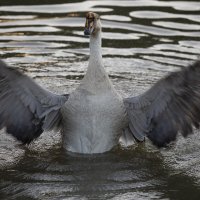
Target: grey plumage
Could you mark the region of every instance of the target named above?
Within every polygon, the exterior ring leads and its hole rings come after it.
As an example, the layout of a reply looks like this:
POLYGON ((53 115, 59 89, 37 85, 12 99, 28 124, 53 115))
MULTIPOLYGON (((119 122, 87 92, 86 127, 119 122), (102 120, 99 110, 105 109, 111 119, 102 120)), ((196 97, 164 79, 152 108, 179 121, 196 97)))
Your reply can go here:
MULTIPOLYGON (((176 139, 177 134, 179 132, 185 137, 193 132, 193 126, 199 129, 200 115, 200 61, 198 61, 190 66, 179 71, 170 74, 156 83, 155 85, 142 95, 136 97, 132 97, 124 99, 124 103, 128 114, 129 125, 126 130, 126 133, 132 133, 139 141, 143 141, 146 135, 155 145, 160 147, 165 146, 170 142, 176 139)), ((30 78, 13 68, 7 66, 4 62, 0 61, 0 129, 6 127, 7 132, 11 134, 24 143, 29 143, 40 135, 45 130, 51 129, 56 126, 59 126, 62 119, 60 109, 68 99, 68 95, 56 95, 42 88, 38 85, 30 78)))
POLYGON ((160 147, 165 146, 170 142, 175 140, 177 135, 179 132, 185 137, 193 132, 193 126, 199 129, 200 115, 200 61, 198 61, 190 66, 179 71, 171 73, 166 77, 157 82, 155 85, 142 95, 135 97, 131 97, 124 100, 128 115, 129 121, 129 125, 128 129, 138 140, 142 141, 146 135, 155 145, 160 147))
POLYGON ((6 131, 24 143, 30 143, 34 139, 38 137, 43 131, 43 130, 52 129, 54 126, 59 125, 61 119, 60 112, 60 107, 68 100, 68 95, 56 95, 45 90, 35 83, 32 79, 13 68, 7 66, 4 62, 0 61, 0 128, 6 127, 6 131))

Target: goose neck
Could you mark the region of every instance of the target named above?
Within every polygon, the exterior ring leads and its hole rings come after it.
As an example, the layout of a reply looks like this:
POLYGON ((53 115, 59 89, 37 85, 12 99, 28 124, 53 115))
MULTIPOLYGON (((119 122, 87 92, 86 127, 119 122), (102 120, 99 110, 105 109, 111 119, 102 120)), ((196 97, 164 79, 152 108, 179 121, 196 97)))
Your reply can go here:
POLYGON ((101 31, 97 32, 95 35, 91 35, 90 38, 90 61, 88 62, 92 63, 95 63, 96 65, 100 64, 101 66, 102 62, 102 58, 101 45, 101 31))

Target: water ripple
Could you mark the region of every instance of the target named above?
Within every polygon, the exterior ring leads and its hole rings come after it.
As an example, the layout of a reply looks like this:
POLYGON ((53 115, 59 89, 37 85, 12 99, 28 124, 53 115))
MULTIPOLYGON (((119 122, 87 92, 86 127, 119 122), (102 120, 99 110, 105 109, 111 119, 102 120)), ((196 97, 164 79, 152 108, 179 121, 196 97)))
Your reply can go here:
MULTIPOLYGON (((169 29, 163 28, 159 28, 154 26, 150 26, 138 24, 129 23, 125 23, 110 21, 104 21, 103 19, 102 23, 105 28, 125 29, 126 30, 136 31, 149 34, 162 36, 185 36, 196 37, 200 37, 200 32, 187 32, 169 29)), ((72 18, 67 17, 69 18, 53 18, 49 19, 33 20, 22 20, 17 22, 4 22, 0 23, 0 26, 11 26, 13 25, 18 26, 35 25, 46 25, 50 26, 67 27, 83 27, 84 23, 84 19, 82 18, 76 18, 70 17, 72 18)))
POLYGON ((14 20, 29 19, 33 19, 37 17, 37 15, 0 15, 0 19, 12 20, 10 19, 14 20))
POLYGON ((199 11, 200 9, 200 3, 195 1, 170 1, 148 0, 143 0, 127 1, 128 0, 121 1, 112 0, 114 1, 107 0, 103 0, 101 1, 85 1, 76 3, 60 4, 45 5, 17 6, 2 6, 0 7, 0 11, 24 12, 41 13, 61 13, 78 12, 82 12, 90 10, 92 11, 107 12, 112 11, 112 9, 110 8, 98 8, 100 7, 95 8, 93 7, 100 6, 108 6, 129 7, 147 7, 151 6, 158 7, 171 7, 177 10, 195 11, 199 11))
POLYGON ((181 14, 176 14, 167 12, 159 11, 151 11, 145 10, 147 11, 134 11, 130 13, 130 16, 140 18, 153 19, 170 18, 179 18, 188 19, 192 21, 199 22, 200 22, 200 15, 181 14))
POLYGON ((51 27, 47 26, 43 27, 42 26, 38 27, 34 26, 36 27, 24 27, 8 28, 0 28, 0 33, 4 33, 17 32, 57 32, 61 30, 62 29, 54 28, 56 27, 51 27))
POLYGON ((131 18, 126 16, 118 15, 101 15, 101 19, 109 20, 114 21, 125 21, 123 22, 127 21, 131 21, 131 18))
POLYGON ((94 8, 92 7, 96 5, 96 3, 92 1, 84 1, 86 2, 74 3, 62 4, 44 5, 37 5, 25 6, 27 5, 19 6, 2 6, 0 7, 0 11, 21 12, 41 13, 63 13, 80 12, 87 12, 88 10, 96 12, 109 12, 113 10, 110 8, 103 8, 97 7, 99 8, 94 8))
POLYGON ((75 42, 84 43, 89 42, 89 39, 85 37, 66 36, 60 35, 35 35, 31 36, 27 35, 4 35, 0 37, 0 40, 4 41, 6 40, 13 41, 11 40, 18 41, 60 41, 75 42))
POLYGON ((182 23, 167 21, 154 21, 151 23, 157 26, 160 26, 173 29, 188 30, 200 30, 200 25, 196 24, 192 24, 182 23))

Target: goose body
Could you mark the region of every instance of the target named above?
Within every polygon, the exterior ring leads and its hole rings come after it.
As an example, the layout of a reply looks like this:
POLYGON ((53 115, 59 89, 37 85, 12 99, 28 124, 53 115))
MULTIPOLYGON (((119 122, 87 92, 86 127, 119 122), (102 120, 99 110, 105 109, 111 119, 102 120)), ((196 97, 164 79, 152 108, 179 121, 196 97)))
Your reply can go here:
POLYGON ((161 79, 147 91, 139 96, 122 99, 115 90, 103 66, 101 50, 101 25, 99 16, 95 13, 88 12, 86 16, 85 34, 90 36, 90 57, 87 71, 78 88, 70 94, 66 95, 56 95, 44 89, 37 84, 30 78, 14 68, 8 66, 2 61, 0 61, 0 129, 5 128, 7 133, 11 134, 26 145, 39 136, 44 130, 48 130, 57 127, 62 131, 63 137, 63 147, 69 151, 79 153, 102 153, 108 151, 120 142, 127 146, 133 144, 133 137, 142 142, 146 136, 158 147, 167 146, 170 142, 175 140, 179 132, 185 137, 193 132, 193 127, 200 128, 200 61, 197 61, 191 65, 178 71, 170 73, 169 75, 161 79))
POLYGON ((63 146, 69 151, 81 153, 100 153, 108 151, 118 144, 122 132, 126 125, 126 110, 122 99, 115 90, 103 66, 101 51, 101 30, 93 36, 90 36, 90 58, 87 72, 79 87, 71 94, 68 100, 62 108, 61 110, 63 118, 63 146))
POLYGON ((61 111, 63 116, 63 145, 68 151, 82 153, 101 153, 110 150, 114 146, 118 144, 119 138, 122 134, 122 130, 125 126, 126 112, 121 98, 117 94, 114 90, 110 89, 106 89, 101 92, 94 92, 94 93, 87 89, 81 88, 82 84, 70 97, 63 107, 61 111))

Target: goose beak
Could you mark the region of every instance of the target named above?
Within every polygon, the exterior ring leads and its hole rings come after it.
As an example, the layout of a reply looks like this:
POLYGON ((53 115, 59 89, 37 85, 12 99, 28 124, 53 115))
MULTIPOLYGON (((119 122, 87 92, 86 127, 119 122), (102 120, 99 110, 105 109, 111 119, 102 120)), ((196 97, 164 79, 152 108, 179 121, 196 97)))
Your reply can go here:
POLYGON ((84 31, 84 35, 88 36, 92 34, 94 30, 94 22, 92 17, 92 19, 90 18, 86 18, 85 28, 84 31))
POLYGON ((88 28, 85 28, 84 31, 84 35, 89 36, 90 34, 90 32, 88 28))

